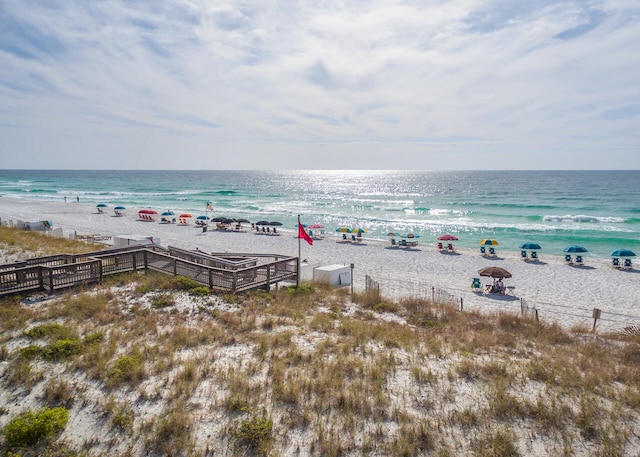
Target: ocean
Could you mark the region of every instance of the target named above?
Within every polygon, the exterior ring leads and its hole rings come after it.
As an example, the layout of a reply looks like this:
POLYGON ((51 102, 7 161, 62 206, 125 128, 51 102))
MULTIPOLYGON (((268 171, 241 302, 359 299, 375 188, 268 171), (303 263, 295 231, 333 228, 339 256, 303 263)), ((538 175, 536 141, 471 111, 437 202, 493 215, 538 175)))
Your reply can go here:
POLYGON ((569 245, 582 245, 589 250, 588 256, 607 259, 613 250, 621 248, 632 249, 640 256, 640 171, 458 171, 436 172, 414 171, 166 171, 78 170, 0 170, 0 207, 4 197, 43 201, 63 201, 95 204, 122 205, 130 211, 127 217, 135 217, 139 209, 147 208, 159 211, 189 212, 195 215, 205 214, 206 203, 211 202, 215 216, 282 222, 284 229, 295 229, 299 213, 304 224, 323 224, 326 232, 334 232, 337 227, 359 227, 367 230, 365 237, 386 239, 389 232, 418 234, 421 245, 435 243, 438 236, 449 232, 459 238, 455 246, 479 249, 479 242, 486 237, 499 241, 498 249, 516 251, 523 242, 533 241, 540 244, 545 255, 563 255, 563 248, 569 245))

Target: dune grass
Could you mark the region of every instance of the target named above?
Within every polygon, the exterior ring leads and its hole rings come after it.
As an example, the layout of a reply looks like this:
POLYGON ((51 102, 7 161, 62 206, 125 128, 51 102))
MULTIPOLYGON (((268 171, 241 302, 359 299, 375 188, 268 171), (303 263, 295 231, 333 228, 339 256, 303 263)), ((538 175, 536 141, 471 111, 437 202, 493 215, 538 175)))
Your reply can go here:
MULTIPOLYGON (((65 429, 30 446, 29 453, 54 455, 55 449, 65 449, 66 455, 178 455, 191 456, 234 455, 410 456, 417 455, 456 456, 581 455, 626 456, 640 453, 640 338, 633 335, 592 335, 583 329, 569 330, 508 313, 485 315, 417 299, 394 302, 375 295, 358 294, 317 284, 224 297, 188 295, 189 284, 162 274, 123 274, 89 290, 76 290, 35 305, 24 304, 14 297, 0 301, 0 404, 0 430, 27 411, 66 407, 70 416, 65 429), (82 421, 91 421, 92 427, 82 428, 82 421)), ((0 455, 16 455, 17 450, 4 431, 0 455)))

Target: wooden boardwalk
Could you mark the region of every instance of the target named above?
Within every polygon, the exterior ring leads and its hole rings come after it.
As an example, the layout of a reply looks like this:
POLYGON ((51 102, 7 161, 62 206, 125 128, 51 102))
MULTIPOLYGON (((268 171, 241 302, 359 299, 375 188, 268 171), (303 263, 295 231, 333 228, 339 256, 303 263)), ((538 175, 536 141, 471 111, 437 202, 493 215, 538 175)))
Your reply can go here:
POLYGON ((9 264, 0 265, 0 296, 29 293, 43 291, 50 293, 54 291, 86 284, 99 283, 107 275, 140 270, 154 270, 175 276, 182 275, 212 289, 228 293, 268 287, 272 284, 297 278, 297 257, 268 254, 223 253, 206 253, 199 251, 189 251, 173 247, 166 249, 156 246, 131 246, 124 248, 108 249, 85 254, 73 255, 65 254, 36 258, 9 264))

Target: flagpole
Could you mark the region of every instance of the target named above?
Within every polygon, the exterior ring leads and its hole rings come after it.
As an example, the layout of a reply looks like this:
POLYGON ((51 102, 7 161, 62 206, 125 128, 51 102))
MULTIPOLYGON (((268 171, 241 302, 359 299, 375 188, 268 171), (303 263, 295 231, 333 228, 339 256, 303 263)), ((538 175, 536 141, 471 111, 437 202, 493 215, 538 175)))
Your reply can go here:
POLYGON ((300 216, 298 213, 298 248, 297 269, 297 287, 300 287, 301 283, 301 270, 300 272, 301 264, 301 241, 300 234, 299 229, 300 231, 300 216))

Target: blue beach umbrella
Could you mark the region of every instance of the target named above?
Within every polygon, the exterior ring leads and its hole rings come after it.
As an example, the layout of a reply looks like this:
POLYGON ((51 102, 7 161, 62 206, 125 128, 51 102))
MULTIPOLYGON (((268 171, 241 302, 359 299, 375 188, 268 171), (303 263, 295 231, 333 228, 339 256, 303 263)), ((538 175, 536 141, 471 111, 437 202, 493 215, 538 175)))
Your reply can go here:
POLYGON ((100 203, 96 205, 96 207, 101 208, 106 208, 108 205, 104 203, 100 203))
POLYGON ((204 215, 200 215, 195 219, 200 220, 208 220, 208 217, 204 215))
POLYGON ((161 216, 174 216, 175 214, 174 212, 170 211, 166 211, 162 213, 161 216))
POLYGON ((127 209, 123 206, 117 206, 113 209, 117 210, 121 210, 120 211, 127 209))
POLYGON ((569 253, 583 253, 588 252, 587 248, 584 247, 579 245, 574 245, 563 248, 563 251, 569 253))
POLYGON ((611 254, 612 257, 632 257, 637 255, 632 251, 628 249, 618 249, 614 251, 611 254))
POLYGON ((541 247, 538 243, 532 242, 526 242, 519 245, 520 249, 529 250, 536 250, 541 249, 541 247))

